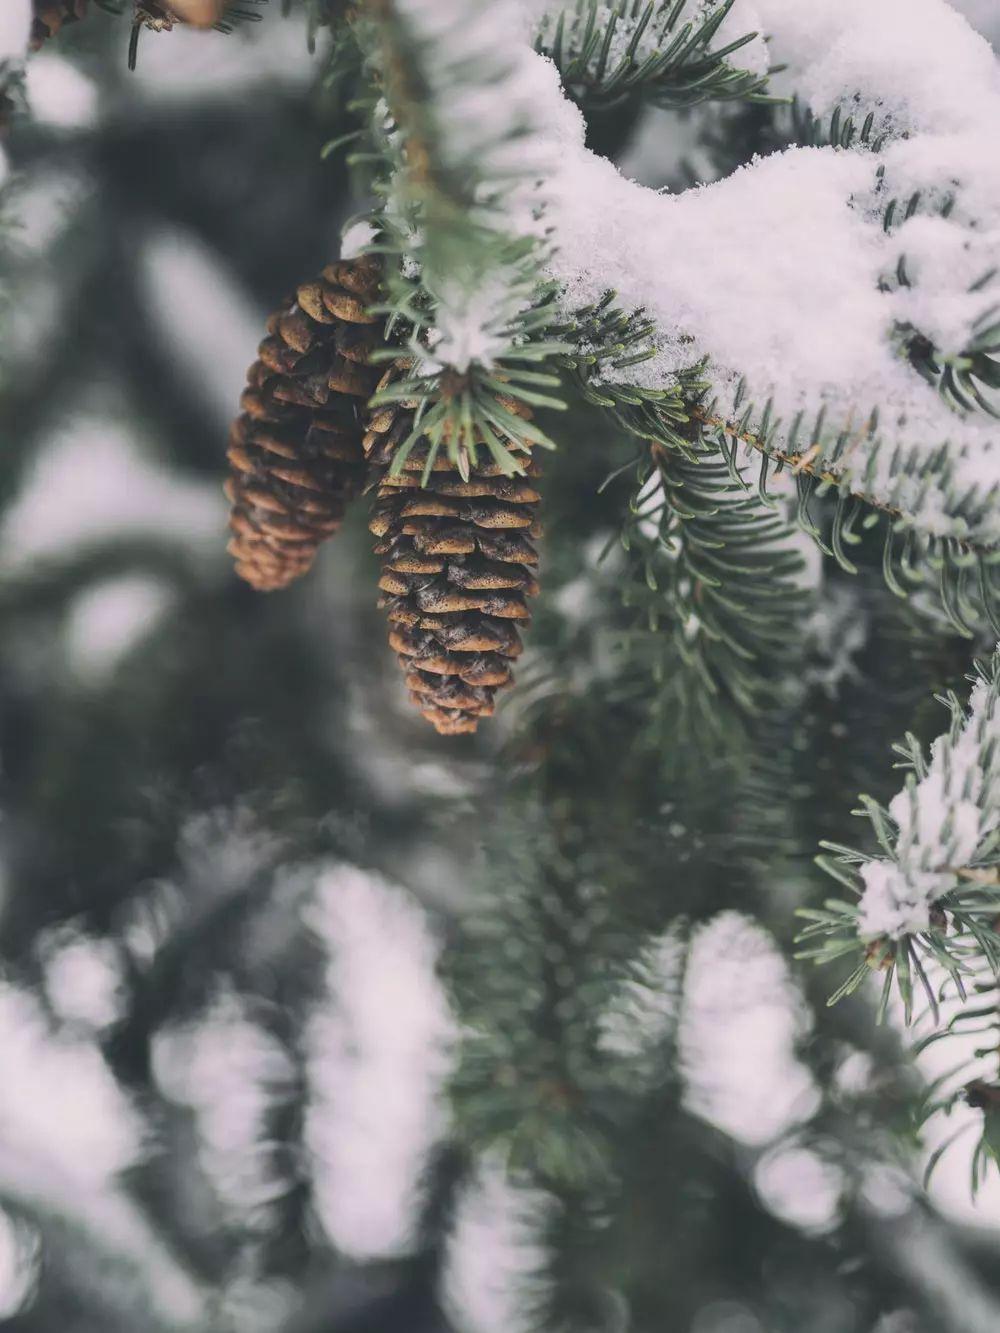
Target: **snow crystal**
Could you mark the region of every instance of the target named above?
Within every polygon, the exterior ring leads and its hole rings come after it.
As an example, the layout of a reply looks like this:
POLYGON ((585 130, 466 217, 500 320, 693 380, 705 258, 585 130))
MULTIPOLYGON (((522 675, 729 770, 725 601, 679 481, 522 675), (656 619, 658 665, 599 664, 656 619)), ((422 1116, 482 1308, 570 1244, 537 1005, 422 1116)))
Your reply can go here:
POLYGON ((860 932, 865 938, 886 936, 898 938, 905 934, 917 932, 927 928, 929 903, 951 886, 954 878, 932 872, 914 871, 906 872, 893 862, 879 859, 865 864, 860 872, 865 887, 860 906, 860 932))
POLYGON ((309 1099, 304 1136, 314 1159, 314 1199, 321 1222, 337 1248, 355 1257, 385 1256, 405 1251, 411 1242, 418 1203, 416 1183, 429 1151, 444 1127, 439 1091, 449 1066, 452 1019, 435 972, 438 946, 422 910, 403 891, 360 869, 341 865, 322 875, 308 921, 328 953, 327 997, 318 1003, 307 1032, 309 1099))
POLYGON ((920 780, 913 777, 888 805, 897 829, 893 859, 880 858, 867 863, 860 869, 865 889, 861 898, 859 930, 863 938, 898 937, 928 928, 930 906, 956 883, 956 871, 973 863, 982 840, 1000 825, 1000 712, 997 689, 980 680, 972 691, 967 718, 955 739, 949 732, 934 741, 926 774, 920 780))

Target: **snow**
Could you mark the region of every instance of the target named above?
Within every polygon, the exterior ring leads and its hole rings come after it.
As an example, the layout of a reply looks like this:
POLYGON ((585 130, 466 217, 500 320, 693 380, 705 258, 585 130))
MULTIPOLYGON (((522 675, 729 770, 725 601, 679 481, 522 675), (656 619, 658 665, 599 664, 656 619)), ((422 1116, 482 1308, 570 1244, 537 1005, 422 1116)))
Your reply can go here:
POLYGON ((332 867, 321 876, 307 919, 327 954, 326 996, 318 1002, 306 1032, 309 1097, 304 1136, 312 1157, 314 1203, 322 1225, 338 1250, 355 1258, 384 1257, 406 1252, 412 1243, 420 1199, 417 1183, 430 1151, 444 1130, 441 1088, 449 1068, 453 1021, 435 970, 439 947, 422 909, 399 888, 361 869, 346 865, 332 867))
POLYGON ((25 86, 31 114, 36 121, 66 128, 81 129, 96 123, 98 96, 94 82, 74 64, 54 52, 43 51, 34 55, 27 63, 25 73, 25 86))
POLYGON ((296 1093, 296 1068, 281 1042, 251 1017, 248 1003, 234 993, 222 992, 195 1022, 163 1028, 153 1037, 153 1068, 157 1083, 167 1097, 193 1111, 198 1135, 200 1163, 229 1216, 255 1231, 265 1231, 273 1218, 273 1204, 291 1187, 283 1170, 281 1150, 272 1137, 273 1115, 296 1093))
POLYGON ((820 1234, 831 1230, 840 1219, 840 1203, 845 1183, 841 1169, 810 1149, 782 1143, 764 1155, 756 1164, 753 1175, 754 1186, 768 1210, 774 1215, 811 1234, 820 1234))
POLYGON ((115 1081, 96 1044, 51 1028, 35 998, 9 983, 0 981, 0 1127, 3 1158, 16 1157, 22 1164, 35 1163, 39 1178, 65 1181, 81 1192, 97 1194, 142 1157, 146 1139, 145 1127, 135 1109, 115 1081))
POLYGON ((111 941, 92 936, 67 925, 44 936, 39 949, 43 964, 43 982, 46 998, 53 1011, 63 1022, 91 1032, 102 1031, 120 1019, 125 1009, 125 984, 119 951, 111 941))
POLYGON ((343 230, 341 242, 341 258, 346 259, 356 258, 369 245, 376 239, 377 232, 372 223, 367 219, 361 219, 353 222, 343 230))
MULTIPOLYGON (((108 1278, 106 1292, 120 1287, 130 1301, 141 1298, 157 1322, 172 1328, 204 1329, 208 1318, 206 1294, 178 1260, 124 1188, 123 1174, 144 1160, 150 1145, 149 1128, 130 1098, 117 1083, 96 1042, 49 1023, 36 997, 0 978, 0 1194, 30 1215, 62 1219, 87 1239, 92 1264, 108 1278)), ((30 1298, 36 1261, 32 1236, 27 1230, 21 1238, 0 1234, 0 1307, 30 1298)))
MULTIPOLYGON (((948 439, 955 450, 956 485, 1000 481, 1000 450, 988 425, 957 418, 899 354, 893 328, 910 323, 950 353, 966 346, 992 303, 990 290, 969 291, 1000 259, 1000 171, 978 128, 888 147, 883 163, 871 152, 796 147, 746 166, 725 180, 675 197, 656 193, 623 178, 613 165, 583 148, 581 119, 554 87, 550 130, 560 141, 559 170, 545 181, 545 223, 556 246, 551 268, 568 311, 590 303, 612 288, 624 310, 645 308, 660 329, 656 357, 636 368, 632 379, 656 388, 705 355, 723 415, 733 415, 735 386, 745 378, 760 407, 773 394, 781 419, 828 405, 831 430, 847 426, 854 437, 841 466, 862 477, 876 498, 912 502, 889 469, 885 450, 874 474, 860 427, 878 406, 885 438, 926 454, 948 439), (958 206, 947 220, 916 215, 886 233, 877 211, 886 194, 936 188, 958 193, 958 206), (912 288, 884 281, 906 254, 912 288)), ((931 491, 919 517, 927 531, 962 533, 945 515, 945 496, 931 491)), ((1000 538, 1000 514, 987 515, 981 537, 1000 538)))
POLYGON ((39 1278, 41 1267, 41 1247, 39 1234, 33 1228, 0 1208, 0 1322, 10 1319, 29 1305, 39 1278))
POLYGON ((548 1252, 541 1239, 554 1202, 539 1190, 516 1184, 501 1161, 488 1157, 480 1163, 474 1178, 461 1189, 455 1209, 453 1227, 446 1246, 442 1278, 442 1299, 451 1324, 461 1333, 527 1333, 538 1326, 530 1315, 543 1287, 542 1273, 548 1252))
MULTIPOLYGON (((444 198, 431 202, 444 224, 410 233, 404 273, 419 275, 436 311, 431 332, 432 357, 427 368, 432 372, 446 365, 464 371, 474 362, 489 365, 510 348, 512 321, 533 302, 533 285, 522 280, 517 257, 509 254, 509 217, 497 198, 518 199, 528 218, 537 212, 536 184, 555 170, 558 145, 545 132, 538 108, 549 109, 541 90, 549 77, 530 48, 529 24, 513 0, 468 5, 462 0, 402 0, 396 9, 407 26, 406 45, 416 48, 429 91, 422 106, 432 126, 429 138, 438 177, 447 181, 444 198), (456 209, 473 214, 478 229, 448 224, 456 209), (523 43, 511 40, 512 33, 522 33, 523 43)), ((405 174, 396 177, 386 212, 405 235, 413 194, 405 174)))
POLYGON ((1000 99, 1000 71, 989 47, 945 0, 823 0, 806 5, 799 0, 753 0, 770 39, 773 60, 789 66, 782 83, 794 89, 819 116, 831 113, 836 106, 875 108, 900 131, 939 133, 966 129, 979 113, 995 123, 1000 99))
POLYGON ((119 534, 177 539, 207 554, 220 550, 220 535, 225 529, 226 504, 219 487, 182 479, 150 462, 147 454, 114 418, 87 415, 76 419, 45 446, 32 466, 24 491, 7 511, 0 534, 0 568, 8 573, 38 558, 57 555, 79 542, 106 540, 119 534))
MULTIPOLYGON (((236 23, 229 35, 178 24, 168 33, 145 32, 140 39, 137 77, 122 81, 112 94, 124 107, 136 104, 163 104, 190 99, 218 99, 243 95, 249 98, 262 84, 305 87, 316 75, 328 48, 328 36, 320 29, 312 60, 307 52, 307 18, 298 5, 295 12, 283 17, 281 5, 239 6, 260 15, 258 21, 236 23)), ((0 0, 1 9, 10 0, 0 0)))
POLYGON ((246 382, 246 368, 261 334, 264 316, 247 298, 245 291, 211 250, 185 229, 147 229, 142 240, 142 277, 149 310, 162 328, 165 343, 187 378, 215 409, 222 435, 246 382))
POLYGON ((32 0, 5 0, 0 6, 0 60, 4 59, 19 58, 25 54, 29 35, 32 13, 32 0))
POLYGON ((991 685, 980 679, 973 688, 966 719, 957 733, 940 735, 932 745, 930 760, 924 777, 909 776, 906 787, 892 799, 888 808, 897 829, 892 858, 884 857, 866 863, 860 871, 865 886, 860 905, 860 932, 863 938, 893 937, 928 929, 930 906, 957 883, 956 871, 975 862, 978 847, 1000 824, 1000 711, 996 678, 991 685))
POLYGON ((674 931, 668 931, 648 941, 636 958, 632 977, 623 984, 599 1020, 601 1050, 611 1057, 636 1062, 648 1061, 656 1073, 661 1069, 655 1057, 673 1031, 679 1016, 685 947, 674 931))
POLYGON ((820 1102, 815 1080, 794 1054, 811 1022, 787 965, 770 934, 737 912, 724 912, 696 932, 690 948, 679 1037, 682 1070, 686 1086, 685 1101, 690 1110, 746 1144, 762 1148, 812 1116, 820 1102))
MULTIPOLYGON (((724 180, 673 196, 642 187, 585 148, 583 116, 564 94, 553 62, 513 43, 510 5, 479 6, 456 37, 455 4, 408 0, 405 8, 435 47, 433 84, 440 124, 448 125, 444 155, 453 167, 475 161, 483 197, 496 195, 508 228, 540 241, 539 257, 568 314, 613 290, 624 310, 644 309, 656 324, 655 355, 620 377, 649 387, 665 387, 705 356, 718 417, 732 421, 750 404, 752 430, 770 398, 779 449, 797 415, 807 423, 795 447, 847 440, 836 462, 840 474, 873 499, 900 508, 926 534, 1000 541, 1000 506, 965 518, 954 512, 954 497, 971 487, 981 499, 1000 478, 1000 443, 985 416, 960 416, 913 369, 900 347, 902 329, 928 336, 945 355, 963 351, 987 321, 996 296, 989 271, 1000 267, 1000 159, 993 148, 1000 119, 1000 67, 988 45, 945 0, 828 0, 804 6, 794 0, 746 0, 728 15, 726 36, 762 28, 771 38, 771 56, 790 65, 781 78, 824 120, 837 107, 860 125, 870 111, 885 142, 880 149, 793 148, 753 162, 724 180), (505 34, 510 63, 493 81, 443 77, 505 34), (919 474, 944 443, 948 448, 931 481, 919 474), (886 203, 899 198, 894 225, 883 227, 886 203), (826 423, 820 441, 809 433, 822 406, 826 423), (909 218, 904 204, 919 189, 922 201, 909 218), (896 280, 903 259, 906 282, 896 280)), ((435 365, 491 364, 513 346, 508 316, 520 295, 500 268, 478 277, 473 299, 468 275, 450 273, 451 288, 424 269, 425 285, 436 300, 435 365)), ((733 57, 760 70, 763 49, 756 42, 733 57)), ((538 20, 539 6, 523 5, 522 30, 538 20)), ((419 236, 417 258, 430 242, 419 236)))
POLYGON ((157 626, 174 601, 170 588, 161 580, 139 575, 124 575, 99 582, 74 598, 65 629, 66 649, 74 670, 80 678, 96 682, 107 676, 134 646, 157 626))

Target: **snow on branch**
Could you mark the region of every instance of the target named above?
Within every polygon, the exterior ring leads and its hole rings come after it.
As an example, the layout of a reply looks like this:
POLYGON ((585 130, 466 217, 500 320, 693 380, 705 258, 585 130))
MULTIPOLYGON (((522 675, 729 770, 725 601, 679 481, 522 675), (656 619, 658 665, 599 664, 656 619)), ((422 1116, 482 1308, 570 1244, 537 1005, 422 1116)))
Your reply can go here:
POLYGON ((369 1258, 405 1253, 413 1244, 421 1198, 419 1181, 429 1155, 445 1128, 443 1085, 450 1068, 454 1021, 436 974, 438 943, 421 908, 383 878, 348 865, 332 867, 322 874, 307 919, 327 957, 325 996, 317 1003, 306 1033, 309 1096, 304 1135, 313 1163, 313 1190, 318 1217, 335 1246, 352 1256, 369 1258))
POLYGON ((988 46, 943 0, 889 0, 879 5, 828 0, 805 9, 786 0, 765 0, 732 10, 733 21, 754 9, 779 54, 787 49, 793 82, 816 116, 837 116, 827 147, 795 147, 754 162, 721 182, 672 197, 638 186, 584 147, 584 117, 560 89, 556 69, 540 56, 535 108, 557 165, 530 203, 523 192, 506 198, 511 226, 522 235, 545 236, 554 250, 548 266, 566 315, 599 302, 610 289, 624 312, 644 311, 654 326, 649 357, 620 372, 617 379, 646 390, 670 388, 702 360, 710 389, 703 406, 708 419, 889 509, 927 538, 949 537, 988 547, 1000 541, 1000 510, 992 488, 1000 486, 1000 447, 989 415, 1000 412, 1000 336, 995 285, 1000 263, 1000 161, 992 147, 1000 120, 1000 68, 988 46))
POLYGON ((979 665, 967 709, 951 693, 941 700, 951 709, 951 727, 931 745, 929 758, 912 734, 897 749, 909 771, 905 784, 886 807, 863 795, 863 808, 881 849, 878 855, 830 843, 823 844, 836 858, 819 863, 858 898, 853 902, 828 901, 822 909, 799 912, 812 923, 802 932, 802 940, 822 940, 799 955, 826 962, 864 949, 864 958, 835 998, 856 988, 871 969, 885 973, 883 1006, 887 1003, 894 974, 909 1015, 915 980, 922 986, 932 1012, 938 1012, 938 997, 927 971, 949 976, 958 995, 964 999, 970 978, 985 967, 992 976, 1000 975, 1000 938, 995 927, 1000 911, 1000 648, 988 666, 979 665))
MULTIPOLYGON (((859 930, 863 938, 899 938, 905 934, 929 929, 934 904, 964 875, 973 882, 984 875, 988 883, 996 860, 997 829, 1000 824, 1000 660, 997 656, 990 676, 982 676, 973 687, 967 713, 952 699, 952 728, 933 743, 928 763, 914 744, 910 752, 913 768, 904 787, 889 804, 888 813, 896 832, 887 838, 890 855, 865 862, 860 871, 864 887, 859 909, 859 930)), ((872 806, 871 819, 885 839, 884 826, 872 806)))
POLYGON ((404 270, 414 285, 405 313, 425 333, 416 349, 430 367, 465 372, 473 365, 491 366, 512 350, 520 332, 518 318, 532 306, 541 279, 533 241, 511 237, 501 200, 519 199, 528 212, 537 210, 536 184, 554 168, 553 149, 535 109, 546 75, 528 49, 525 19, 511 1, 461 3, 457 0, 381 0, 372 7, 377 21, 369 38, 386 90, 386 103, 375 110, 382 146, 394 160, 383 221, 405 255, 404 270))
POLYGON ((45 1233, 49 1227, 59 1227, 60 1245, 65 1245, 68 1228, 89 1269, 110 1275, 103 1294, 123 1310, 124 1327, 140 1308, 148 1329, 205 1328, 206 1296, 201 1284, 179 1261, 126 1190, 126 1173, 145 1159, 153 1143, 149 1125, 113 1075, 97 1043, 51 1024, 35 996, 0 978, 0 1192, 45 1233))

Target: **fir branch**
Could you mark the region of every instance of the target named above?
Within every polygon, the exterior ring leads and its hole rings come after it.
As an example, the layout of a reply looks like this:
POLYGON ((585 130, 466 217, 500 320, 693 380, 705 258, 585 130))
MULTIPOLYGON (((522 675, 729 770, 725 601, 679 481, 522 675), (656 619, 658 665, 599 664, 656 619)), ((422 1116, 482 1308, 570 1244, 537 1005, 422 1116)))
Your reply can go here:
POLYGON ((614 0, 610 5, 598 0, 577 0, 575 10, 545 15, 536 42, 536 50, 552 59, 572 97, 586 107, 610 107, 636 93, 659 108, 683 108, 707 101, 777 101, 766 94, 768 76, 743 68, 730 58, 757 38, 757 32, 748 32, 722 46, 712 45, 736 0, 730 0, 696 13, 686 0, 614 0))
POLYGON ((533 190, 539 166, 524 149, 532 133, 530 101, 519 87, 518 52, 509 57, 496 42, 498 28, 512 16, 412 0, 378 0, 355 29, 386 99, 372 105, 372 144, 378 167, 376 189, 384 201, 374 216, 375 240, 369 248, 385 257, 387 298, 378 308, 407 357, 406 373, 372 402, 412 401, 419 430, 437 450, 443 446, 461 469, 483 444, 510 473, 523 466, 507 440, 512 432, 548 448, 552 442, 536 425, 518 428, 510 406, 563 408, 558 378, 542 365, 567 348, 549 334, 551 288, 542 271, 543 246, 536 238, 512 236, 504 209, 512 190, 533 190))
POLYGON ((852 433, 843 430, 831 443, 821 409, 810 428, 801 412, 778 440, 780 421, 772 420, 770 399, 761 412, 750 405, 739 419, 718 414, 716 404, 702 400, 689 409, 723 451, 741 444, 761 455, 759 489, 766 494, 769 462, 776 464, 776 473, 787 467, 795 477, 798 490, 797 522, 848 574, 857 572, 847 549, 859 540, 857 529, 884 524, 883 573, 888 588, 901 598, 922 585, 936 590, 943 610, 957 632, 970 639, 983 626, 1000 634, 1000 592, 996 580, 1000 548, 975 536, 975 528, 987 520, 995 499, 991 490, 986 496, 959 495, 953 483, 949 490, 955 515, 961 515, 965 536, 935 536, 917 525, 912 511, 932 473, 937 484, 951 475, 943 447, 930 466, 914 456, 901 458, 899 449, 894 450, 893 489, 900 502, 888 502, 861 483, 842 465, 859 443, 867 444, 870 476, 884 444, 877 438, 878 414, 874 412, 863 427, 852 433), (837 496, 829 545, 810 514, 810 500, 830 494, 837 496), (756 429, 747 427, 752 417, 760 422, 756 429))
POLYGON ((919 1131, 936 1115, 951 1116, 958 1107, 964 1106, 981 1113, 981 1120, 960 1124, 955 1132, 947 1134, 928 1159, 924 1174, 925 1186, 948 1151, 970 1129, 979 1131, 970 1166, 970 1193, 974 1199, 990 1171, 1000 1171, 1000 986, 990 968, 972 962, 967 1000, 915 1046, 914 1054, 918 1055, 943 1041, 969 1052, 961 1063, 930 1083, 912 1109, 915 1126, 919 1131), (976 1044, 969 1050, 970 1040, 976 1044))
POLYGON ((942 699, 951 712, 951 728, 934 742, 929 759, 912 735, 895 748, 908 772, 906 785, 887 808, 862 795, 862 810, 881 849, 877 854, 829 843, 822 844, 832 856, 818 858, 821 867, 854 895, 854 900, 830 900, 821 909, 801 912, 810 922, 799 938, 808 945, 801 955, 823 962, 852 955, 858 965, 830 1001, 857 989, 870 969, 884 974, 882 1009, 888 1004, 894 978, 908 1018, 913 1014, 914 995, 922 992, 936 1017, 939 997, 929 978, 938 970, 963 1000, 977 969, 985 966, 993 976, 1000 972, 1000 937, 996 930, 1000 901, 1000 649, 988 667, 979 664, 970 703, 965 710, 952 693, 942 699))
POLYGON ((859 113, 844 113, 839 105, 828 115, 815 115, 810 106, 794 96, 785 113, 777 112, 780 127, 787 125, 787 142, 810 147, 865 148, 876 154, 883 148, 887 137, 886 129, 876 130, 876 112, 872 108, 859 121, 859 113))
MULTIPOLYGON (((1000 635, 1000 588, 996 585, 1000 548, 972 537, 935 536, 919 527, 905 507, 883 500, 841 464, 861 445, 871 448, 871 466, 878 459, 878 413, 873 411, 863 428, 831 437, 822 409, 810 425, 801 412, 784 432, 769 399, 761 411, 752 404, 743 407, 745 384, 738 387, 732 416, 722 415, 704 377, 704 363, 695 363, 674 375, 674 383, 662 390, 622 381, 622 376, 656 356, 656 329, 642 311, 624 312, 609 291, 599 304, 579 310, 554 332, 572 344, 573 352, 555 358, 568 371, 586 402, 609 410, 622 428, 656 446, 690 455, 693 426, 699 428, 697 449, 713 452, 731 474, 748 456, 758 455, 756 490, 764 503, 770 503, 768 480, 786 470, 794 477, 797 496, 795 523, 848 573, 857 573, 850 551, 861 539, 860 531, 884 526, 883 573, 888 588, 902 598, 923 587, 934 591, 949 622, 957 632, 969 639, 984 631, 1000 635), (836 498, 829 532, 824 534, 812 516, 811 503, 829 496, 836 498)), ((896 488, 913 505, 920 499, 920 460, 901 461, 895 450, 896 488)), ((962 525, 968 530, 989 516, 990 492, 962 525)), ((936 461, 947 472, 944 450, 936 461)))
POLYGON ((994 391, 1000 390, 1000 326, 995 309, 976 320, 969 343, 959 353, 950 353, 935 347, 934 342, 911 325, 899 325, 897 334, 912 365, 941 395, 954 410, 962 412, 981 411, 994 418, 1000 419, 1000 399, 994 391))
POLYGON ((511 1167, 549 1185, 606 1189, 613 1178, 613 1151, 603 1107, 612 1095, 621 1096, 620 1071, 600 1052, 599 1014, 614 992, 623 946, 622 923, 613 921, 605 890, 597 883, 580 883, 570 849, 574 833, 569 810, 549 821, 525 803, 491 842, 493 868, 499 871, 493 903, 465 921, 462 948, 453 951, 449 981, 465 1031, 451 1093, 457 1122, 469 1145, 479 1151, 499 1146, 511 1167))
POLYGON ((630 658, 650 667, 662 697, 658 706, 701 733, 720 735, 782 694, 782 681, 787 679, 809 593, 801 585, 802 559, 792 543, 794 530, 746 484, 734 458, 723 459, 715 449, 695 439, 683 452, 653 442, 639 465, 627 523, 621 538, 632 571, 625 590, 625 603, 638 611, 637 623, 624 641, 630 658))

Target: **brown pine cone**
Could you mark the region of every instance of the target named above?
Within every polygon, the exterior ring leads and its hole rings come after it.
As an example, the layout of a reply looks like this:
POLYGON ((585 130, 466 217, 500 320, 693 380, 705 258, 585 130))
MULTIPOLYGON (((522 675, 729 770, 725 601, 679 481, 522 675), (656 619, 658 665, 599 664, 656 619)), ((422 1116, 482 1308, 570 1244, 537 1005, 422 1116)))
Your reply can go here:
POLYGON ((382 343, 381 319, 366 312, 379 292, 379 265, 371 256, 331 264, 317 280, 302 285, 292 306, 272 316, 241 400, 242 413, 232 425, 228 454, 232 472, 225 488, 232 505, 230 553, 235 557, 237 573, 260 591, 280 589, 309 570, 320 543, 338 530, 348 503, 361 489, 365 475, 360 408, 373 391, 379 372, 367 364, 370 352, 382 343))
POLYGON ((57 35, 63 25, 77 21, 85 17, 87 9, 87 0, 33 0, 33 17, 30 36, 30 49, 39 50, 46 40, 57 35))
MULTIPOLYGON (((497 463, 482 457, 465 480, 441 450, 425 488, 420 483, 428 455, 426 443, 417 444, 395 477, 388 470, 395 450, 413 430, 413 408, 393 404, 370 412, 364 446, 373 470, 376 499, 369 527, 378 540, 375 551, 386 557, 379 584, 390 624, 389 644, 396 650, 413 703, 441 734, 475 732, 480 717, 493 715, 495 690, 512 682, 510 663, 523 652, 518 626, 531 620, 525 598, 537 593, 537 555, 532 541, 541 535, 536 513, 539 496, 531 481, 540 472, 526 441, 510 441, 513 449, 523 451, 525 476, 506 477, 497 463)), ((400 372, 395 367, 382 379, 385 384, 400 372)))

